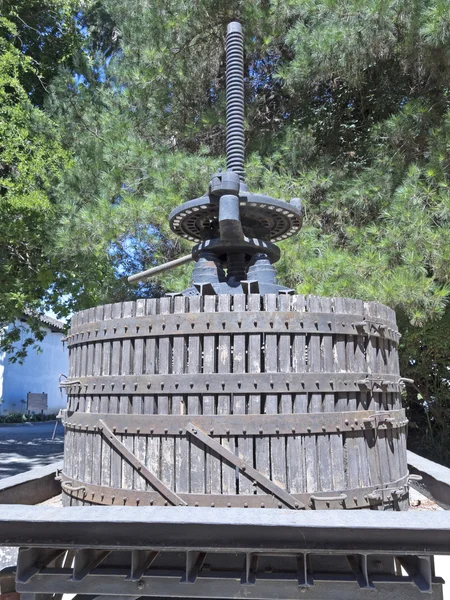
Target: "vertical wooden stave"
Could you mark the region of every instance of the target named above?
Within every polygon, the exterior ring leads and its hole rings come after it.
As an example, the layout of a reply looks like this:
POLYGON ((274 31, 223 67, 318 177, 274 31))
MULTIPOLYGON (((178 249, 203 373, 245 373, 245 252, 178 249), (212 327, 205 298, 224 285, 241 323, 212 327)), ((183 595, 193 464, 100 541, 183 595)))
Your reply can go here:
MULTIPOLYGON (((231 372, 231 337, 225 328, 224 334, 218 336, 218 373, 226 374, 231 372)), ((224 460, 222 460, 222 494, 236 494, 236 470, 224 460)), ((232 414, 231 398, 229 394, 218 394, 217 415, 227 415, 232 414)), ((218 312, 225 313, 230 312, 231 308, 231 296, 223 294, 218 296, 218 312)), ((229 435, 221 437, 221 444, 227 449, 234 453, 235 452, 234 443, 234 439, 229 435)))
MULTIPOLYGON (((135 339, 134 344, 133 374, 140 375, 144 374, 144 333, 142 330, 142 325, 137 325, 138 331, 142 336, 135 339)), ((143 432, 134 436, 134 453, 141 463, 145 465, 146 457, 146 437, 143 432)), ((144 399, 142 395, 136 395, 132 397, 132 414, 144 414, 144 399)), ((135 309, 135 314, 136 318, 145 316, 146 303, 145 299, 137 299, 135 309)), ((145 480, 135 471, 133 481, 133 489, 145 491, 145 480)))
MULTIPOLYGON (((174 437, 163 434, 160 438, 160 477, 162 482, 172 490, 174 487, 174 437)), ((159 375, 171 374, 172 366, 172 337, 169 335, 162 335, 159 340, 159 375)), ((160 395, 158 399, 158 414, 170 415, 170 397, 167 395, 160 395)), ((162 297, 159 303, 161 315, 169 315, 172 311, 173 298, 169 297, 162 297)))
MULTIPOLYGON (((133 351, 131 340, 126 338, 122 340, 122 356, 120 372, 124 376, 132 374, 132 366, 133 362, 132 349, 133 351)), ((133 489, 134 469, 126 460, 122 460, 122 489, 133 489)), ((132 396, 125 395, 121 395, 119 401, 119 413, 124 415, 133 413, 131 404, 132 396)), ((135 303, 131 301, 127 301, 122 304, 122 318, 129 318, 135 316, 135 303)), ((126 434, 118 435, 119 439, 130 452, 133 452, 134 439, 133 436, 126 434)))
MULTIPOLYGON (((233 334, 233 343, 232 370, 235 375, 237 380, 239 380, 239 374, 243 374, 247 371, 246 362, 246 334, 233 334)), ((242 434, 237 434, 235 440, 238 455, 253 467, 253 447, 252 438, 245 435, 242 431, 242 434)), ((247 399, 245 394, 234 394, 233 399, 233 413, 237 415, 240 414, 246 415, 246 401, 247 399)), ((238 490, 239 494, 250 494, 253 490, 252 482, 242 472, 238 472, 238 481, 239 485, 238 490)), ((246 308, 246 296, 242 294, 233 296, 233 312, 245 312, 246 308)))
MULTIPOLYGON (((270 452, 271 478, 276 484, 285 489, 286 485, 286 461, 285 440, 283 435, 276 434, 270 437, 270 452)), ((274 333, 267 333, 265 337, 265 345, 264 364, 266 373, 277 373, 279 365, 278 352, 278 333, 274 331, 274 333)), ((266 414, 277 414, 279 398, 277 394, 266 394, 265 411, 266 414)), ((277 302, 278 297, 274 294, 268 294, 264 297, 265 305, 265 310, 272 313, 278 310, 277 302)))
MULTIPOLYGON (((255 462, 254 467, 267 477, 270 477, 269 442, 267 436, 261 435, 257 435, 253 438, 255 462)), ((248 372, 257 376, 261 371, 262 337, 260 333, 250 333, 248 336, 248 372)), ((263 410, 262 403, 262 399, 260 394, 250 394, 248 408, 250 414, 261 415, 263 410)), ((252 312, 259 312, 261 309, 261 296, 258 294, 250 294, 248 297, 248 310, 252 312)), ((262 493, 266 493, 261 488, 257 488, 257 492, 262 493)))
MULTIPOLYGON (((301 493, 306 491, 306 451, 304 445, 302 434, 296 433, 288 437, 287 444, 287 458, 289 467, 288 472, 288 485, 290 493, 301 493)), ((305 373, 307 368, 306 357, 306 341, 304 333, 296 333, 293 338, 292 351, 292 368, 294 373, 305 373)), ((298 389, 294 390, 293 405, 293 413, 298 414, 307 413, 308 407, 308 399, 307 394, 298 389)), ((299 314, 294 316, 296 321, 301 320, 303 312, 305 314, 306 304, 305 297, 300 295, 291 296, 291 307, 292 311, 299 314)))
MULTIPOLYGON (((205 452, 205 493, 214 494, 221 494, 221 465, 220 458, 208 449, 206 447, 205 452)), ((203 338, 203 362, 202 373, 209 374, 213 377, 217 370, 217 365, 216 338, 215 334, 209 335, 207 330, 203 338)), ((216 411, 214 395, 205 394, 203 397, 203 415, 214 415, 216 411)), ((216 313, 216 308, 217 296, 212 295, 204 297, 204 313, 216 313)))
MULTIPOLYGON (((147 454, 146 465, 150 471, 160 478, 160 437, 149 432, 147 435, 147 454)), ((155 336, 151 336, 146 338, 145 343, 145 373, 149 378, 151 382, 151 375, 158 373, 158 356, 159 350, 155 336)), ((158 414, 158 406, 156 396, 152 395, 144 395, 144 408, 145 414, 158 414)), ((159 306, 159 299, 148 299, 146 302, 146 315, 151 317, 157 314, 159 306)), ((152 489, 150 484, 146 483, 146 490, 152 489)))
MULTIPOLYGON (((175 491, 178 493, 189 493, 189 449, 186 431, 181 431, 174 441, 175 445, 175 491)), ((175 336, 173 343, 173 374, 184 374, 187 368, 186 341, 185 336, 175 336)), ((174 395, 172 398, 172 414, 186 414, 185 398, 181 395, 174 395)), ((174 298, 174 314, 185 315, 187 307, 187 298, 183 296, 178 296, 174 298)))
MULTIPOLYGON (((190 461, 190 489, 191 493, 204 493, 205 485, 205 474, 204 470, 205 464, 205 446, 192 436, 189 439, 190 461)), ((201 336, 198 334, 188 336, 188 373, 194 375, 199 374, 201 367, 201 336)), ((201 395, 193 393, 188 395, 187 399, 188 415, 202 415, 201 395)), ((200 313, 203 305, 203 297, 199 296, 191 296, 189 299, 189 312, 192 314, 200 313)))
MULTIPOLYGON (((116 450, 110 445, 111 457, 111 476, 110 483, 112 487, 120 488, 122 484, 122 459, 116 450)), ((111 352, 111 376, 116 378, 120 375, 121 357, 122 348, 120 340, 113 340, 111 352)), ((116 395, 110 395, 109 404, 109 414, 119 414, 119 397, 116 395)), ((112 319, 117 319, 121 318, 122 310, 122 303, 116 303, 112 305, 112 319)))

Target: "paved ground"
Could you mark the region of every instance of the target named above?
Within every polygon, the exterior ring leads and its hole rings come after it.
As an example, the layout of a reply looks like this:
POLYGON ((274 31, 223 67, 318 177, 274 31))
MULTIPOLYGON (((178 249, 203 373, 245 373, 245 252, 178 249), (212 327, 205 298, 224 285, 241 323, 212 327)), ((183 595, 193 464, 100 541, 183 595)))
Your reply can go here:
POLYGON ((54 441, 52 438, 55 422, 45 422, 43 423, 28 423, 20 426, 0 427, 0 479, 21 473, 40 466, 45 466, 63 458, 63 426, 59 423, 54 441))

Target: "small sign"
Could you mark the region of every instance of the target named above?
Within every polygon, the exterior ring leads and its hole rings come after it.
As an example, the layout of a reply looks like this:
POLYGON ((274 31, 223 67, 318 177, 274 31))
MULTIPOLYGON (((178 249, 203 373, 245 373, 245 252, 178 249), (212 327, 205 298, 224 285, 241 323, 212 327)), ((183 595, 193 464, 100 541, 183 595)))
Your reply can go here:
POLYGON ((33 393, 29 392, 27 395, 27 411, 42 411, 48 409, 48 395, 45 393, 33 393))

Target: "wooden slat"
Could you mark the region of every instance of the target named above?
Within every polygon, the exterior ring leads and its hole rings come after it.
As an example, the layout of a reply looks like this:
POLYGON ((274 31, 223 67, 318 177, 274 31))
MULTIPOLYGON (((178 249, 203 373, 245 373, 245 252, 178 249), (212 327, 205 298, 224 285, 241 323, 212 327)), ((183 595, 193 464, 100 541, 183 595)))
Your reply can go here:
MULTIPOLYGON (((210 449, 206 449, 205 456, 205 493, 221 493, 221 465, 220 458, 215 455, 210 449)), ((214 374, 217 368, 216 336, 213 334, 209 336, 206 330, 203 339, 203 373, 214 374)), ((214 415, 216 411, 214 395, 203 395, 203 415, 214 415)), ((217 297, 213 295, 204 297, 204 313, 212 313, 216 312, 216 303, 217 297)))
MULTIPOLYGON (((122 471, 122 458, 116 453, 111 451, 111 487, 121 487, 122 483, 121 479, 122 471)), ((111 376, 117 376, 120 374, 121 354, 121 341, 113 341, 111 352, 111 376)), ((112 414, 119 414, 119 397, 112 395, 109 402, 110 406, 109 412, 112 414)), ((112 305, 112 318, 121 318, 122 307, 121 303, 116 303, 112 305)))
MULTIPOLYGON (((111 450, 110 445, 104 438, 100 437, 101 449, 101 485, 106 486, 111 485, 111 450)), ((102 376, 111 375, 111 351, 112 345, 110 341, 102 342, 102 376)), ((109 397, 105 395, 101 396, 100 409, 101 413, 106 413, 110 412, 109 397)), ((104 306, 104 313, 103 318, 108 321, 112 316, 112 304, 108 304, 104 306)))
MULTIPOLYGON (((134 344, 134 374, 144 374, 144 338, 137 338, 134 344)), ((145 435, 138 435, 134 437, 134 447, 133 452, 137 458, 141 463, 145 464, 146 460, 146 451, 147 441, 145 435)), ((137 395, 132 397, 132 414, 144 414, 144 400, 142 396, 137 395)), ((134 473, 133 485, 133 489, 145 491, 146 487, 146 481, 136 473, 134 473)), ((145 299, 140 299, 136 301, 136 308, 135 310, 136 316, 144 316, 146 311, 146 303, 145 299)))
MULTIPOLYGON (((174 489, 175 480, 174 465, 174 439, 169 436, 161 436, 160 473, 160 477, 162 482, 170 489, 174 489)), ((170 336, 161 336, 159 343, 159 374, 169 374, 172 367, 172 340, 170 336)), ((169 414, 170 410, 169 401, 169 396, 160 396, 158 400, 158 414, 169 414)), ((172 298, 168 297, 164 297, 160 299, 160 314, 171 314, 172 298)))
MULTIPOLYGON (((270 478, 270 464, 269 441, 265 435, 254 436, 254 442, 255 468, 265 476, 270 478)), ((258 333, 248 335, 248 372, 258 375, 261 371, 262 335, 258 333)), ((262 399, 260 394, 250 394, 248 409, 249 413, 257 415, 263 413, 262 399)), ((250 294, 248 297, 248 310, 256 312, 261 310, 261 296, 258 294, 250 294)), ((261 494, 264 491, 259 488, 256 491, 261 494)))
MULTIPOLYGON (((218 335, 218 373, 231 373, 231 339, 229 333, 228 335, 225 330, 224 335, 218 335)), ((222 467, 222 494, 236 494, 236 470, 225 461, 221 461, 222 467)), ((218 395, 218 404, 217 413, 224 415, 231 414, 231 399, 230 394, 218 395)), ((231 296, 227 295, 218 295, 218 312, 230 312, 231 306, 231 296)), ((235 451, 234 444, 234 439, 229 436, 221 437, 221 444, 227 449, 233 452, 235 451)))
MULTIPOLYGON (((336 435, 323 434, 319 434, 318 455, 320 482, 320 487, 322 491, 330 491, 334 489, 333 475, 336 468, 343 468, 343 463, 339 465, 339 460, 343 458, 340 449, 340 436, 336 435), (333 462, 336 455, 336 463, 333 462)), ((331 331, 330 334, 321 336, 321 363, 320 367, 322 372, 332 372, 334 364, 333 353, 333 339, 331 331)), ((323 394, 323 412, 329 413, 334 411, 334 393, 323 394)), ((321 298, 320 301, 321 312, 327 313, 331 313, 333 308, 332 302, 330 298, 321 298)))
MULTIPOLYGON (((306 488, 306 470, 305 451, 303 444, 302 436, 295 434, 288 438, 287 445, 288 477, 288 488, 291 493, 302 493, 306 488)), ((306 359, 306 341, 304 335, 296 335, 293 340, 292 349, 292 368, 293 372, 300 373, 305 373, 307 368, 306 359)), ((293 412, 297 414, 302 413, 306 413, 308 409, 308 398, 306 393, 295 393, 293 401, 293 412)), ((306 307, 305 296, 296 295, 291 298, 291 310, 297 313, 304 313, 306 307)), ((301 319, 301 314, 297 317, 301 319)))
MULTIPOLYGON (((237 379, 241 373, 246 373, 246 338, 245 334, 237 335, 233 335, 233 364, 232 369, 237 379)), ((239 456, 249 464, 253 465, 253 442, 252 438, 245 436, 236 436, 236 442, 239 456)), ((233 402, 234 414, 246 414, 246 394, 234 394, 233 402)), ((252 493, 253 489, 251 481, 241 473, 239 473, 239 494, 246 494, 252 493)), ((233 296, 233 311, 240 312, 245 311, 246 307, 246 296, 241 294, 233 296)))
MULTIPOLYGON (((312 492, 317 491, 319 483, 318 478, 317 438, 313 435, 307 435, 304 440, 306 467, 306 483, 307 491, 312 492)), ((320 338, 316 335, 307 335, 308 372, 316 372, 320 370, 320 338)), ((309 393, 308 412, 322 412, 322 398, 320 393, 309 393)), ((309 295, 306 299, 307 312, 315 312, 319 310, 319 301, 317 297, 309 295)))
MULTIPOLYGON (((160 478, 160 437, 151 434, 147 436, 147 465, 150 471, 160 478)), ((155 338, 151 337, 145 339, 145 372, 150 378, 152 374, 157 373, 158 366, 157 362, 158 356, 158 349, 155 338)), ((144 410, 145 414, 157 414, 158 410, 155 397, 147 394, 144 398, 144 410)), ((156 315, 158 310, 159 300, 155 299, 148 299, 146 302, 146 315, 156 315)), ((145 489, 149 489, 147 484, 145 489)))
MULTIPOLYGON (((283 436, 270 437, 271 478, 279 487, 286 488, 286 460, 285 441, 283 436)), ((277 373, 279 363, 278 354, 278 335, 275 331, 274 334, 266 334, 265 339, 265 372, 270 373, 277 373)), ((266 399, 265 413, 270 414, 278 414, 278 395, 274 394, 267 394, 266 399)), ((269 294, 265 296, 265 308, 269 311, 277 311, 277 296, 274 294, 269 294)))
MULTIPOLYGON (((204 493, 205 477, 205 448, 194 439, 189 439, 190 453, 190 489, 191 493, 204 493)), ((199 374, 201 365, 201 339, 199 335, 193 335, 188 337, 188 373, 193 374, 199 374)), ((189 393, 187 401, 189 415, 197 415, 202 414, 201 399, 199 395, 189 393)), ((201 296, 193 296, 189 298, 189 312, 195 314, 201 312, 201 303, 203 299, 201 296)))
MULTIPOLYGON (((130 339, 123 339, 122 345, 121 375, 131 375, 134 358, 132 355, 132 344, 130 339)), ((134 470, 126 461, 122 461, 122 487, 125 489, 133 489, 134 470)), ((131 396, 121 396, 119 403, 120 414, 128 414, 133 413, 130 400, 131 396)), ((124 318, 133 317, 135 309, 135 302, 128 301, 123 303, 122 310, 122 315, 124 318)), ((134 440, 133 436, 123 435, 119 438, 129 452, 133 454, 134 446, 134 440)))
MULTIPOLYGON (((175 490, 179 492, 189 493, 189 449, 188 442, 183 431, 183 434, 175 438, 175 490)), ((187 366, 186 341, 185 337, 175 336, 173 342, 173 374, 182 374, 186 372, 187 366)), ((186 414, 185 398, 181 395, 177 395, 172 397, 172 414, 186 414)), ((183 296, 174 297, 174 313, 179 314, 185 314, 187 306, 187 298, 183 296)))

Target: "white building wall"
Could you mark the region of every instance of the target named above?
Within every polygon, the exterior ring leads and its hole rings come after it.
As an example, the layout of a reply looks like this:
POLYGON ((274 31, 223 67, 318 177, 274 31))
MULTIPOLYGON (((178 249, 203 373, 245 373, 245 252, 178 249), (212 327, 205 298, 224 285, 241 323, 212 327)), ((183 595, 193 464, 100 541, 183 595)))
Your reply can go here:
MULTIPOLYGON (((27 356, 22 364, 8 362, 8 354, 0 353, 0 397, 4 400, 0 405, 0 413, 19 412, 25 412, 27 392, 40 393, 48 393, 48 413, 57 413, 59 409, 65 407, 65 394, 61 397, 59 389, 59 374, 68 374, 68 349, 63 350, 63 345, 61 341, 63 334, 58 332, 52 332, 48 329, 43 341, 39 343, 42 352, 38 353, 35 349, 29 347, 27 356)), ((25 332, 21 335, 26 336, 25 332)))

